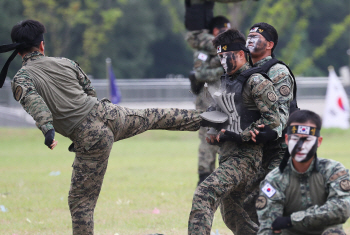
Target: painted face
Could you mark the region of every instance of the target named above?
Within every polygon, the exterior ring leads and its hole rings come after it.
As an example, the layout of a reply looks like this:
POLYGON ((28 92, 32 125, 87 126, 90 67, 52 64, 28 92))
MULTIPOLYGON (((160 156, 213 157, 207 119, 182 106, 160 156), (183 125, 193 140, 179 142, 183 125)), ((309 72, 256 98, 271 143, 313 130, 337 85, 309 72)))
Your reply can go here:
POLYGON ((253 53, 258 53, 264 51, 265 51, 267 45, 267 41, 266 40, 261 34, 257 33, 250 33, 247 38, 246 42, 246 46, 252 54, 253 53))
POLYGON ((236 57, 234 53, 235 52, 230 51, 228 52, 223 52, 218 54, 220 61, 220 62, 224 69, 227 74, 231 75, 236 71, 237 65, 236 57))
POLYGON ((294 134, 296 135, 290 135, 289 138, 288 146, 288 150, 291 156, 298 162, 305 162, 312 158, 315 154, 317 149, 317 137, 315 136, 305 136, 294 134))

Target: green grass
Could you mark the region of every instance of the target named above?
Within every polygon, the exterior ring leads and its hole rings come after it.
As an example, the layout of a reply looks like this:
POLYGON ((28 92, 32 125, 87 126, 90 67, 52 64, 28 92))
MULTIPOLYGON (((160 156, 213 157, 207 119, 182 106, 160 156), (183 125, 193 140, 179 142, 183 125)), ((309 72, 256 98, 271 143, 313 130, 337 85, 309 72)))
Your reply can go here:
MULTIPOLYGON (((197 182, 197 152, 199 141, 196 133, 190 132, 150 131, 138 136, 115 143, 110 158, 102 189, 95 212, 95 234, 144 235, 151 233, 162 233, 167 235, 187 234, 187 225, 188 217, 191 207, 192 196, 197 182), (156 208, 160 210, 159 215, 151 212, 156 208)), ((71 167, 75 154, 68 152, 69 140, 59 135, 55 136, 59 142, 55 150, 51 151, 43 143, 44 139, 40 131, 36 129, 19 129, 1 128, 0 133, 0 204, 7 208, 7 212, 0 212, 0 226, 1 234, 17 235, 28 234, 71 234, 71 221, 67 201, 68 192, 70 184, 71 167), (60 175, 56 176, 48 175, 54 171, 60 171, 60 175)), ((319 150, 319 157, 331 158, 341 162, 350 169, 350 150, 347 146, 350 135, 350 130, 345 131, 328 129, 321 132, 325 139, 319 150)), ((217 228, 221 235, 231 234, 222 221, 220 211, 216 212, 213 227, 214 232, 217 228)), ((344 226, 350 231, 350 221, 344 226)))

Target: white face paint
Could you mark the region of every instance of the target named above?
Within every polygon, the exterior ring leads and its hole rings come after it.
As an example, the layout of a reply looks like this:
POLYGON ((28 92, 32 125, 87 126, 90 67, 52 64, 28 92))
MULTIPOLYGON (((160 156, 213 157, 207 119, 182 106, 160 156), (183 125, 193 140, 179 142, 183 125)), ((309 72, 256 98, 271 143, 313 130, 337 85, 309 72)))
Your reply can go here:
MULTIPOLYGON (((302 146, 300 151, 295 154, 295 156, 291 156, 298 162, 302 162, 307 156, 307 155, 314 145, 317 140, 317 137, 315 136, 307 136, 307 137, 302 146)), ((291 155, 295 146, 301 137, 297 135, 291 135, 290 139, 288 143, 288 150, 291 155)))
POLYGON ((228 65, 227 64, 227 54, 219 54, 218 57, 219 55, 220 62, 224 69, 227 74, 228 65))
POLYGON ((258 39, 259 41, 259 35, 249 35, 247 38, 245 47, 246 46, 249 50, 250 52, 254 52, 255 48, 256 50, 258 39))

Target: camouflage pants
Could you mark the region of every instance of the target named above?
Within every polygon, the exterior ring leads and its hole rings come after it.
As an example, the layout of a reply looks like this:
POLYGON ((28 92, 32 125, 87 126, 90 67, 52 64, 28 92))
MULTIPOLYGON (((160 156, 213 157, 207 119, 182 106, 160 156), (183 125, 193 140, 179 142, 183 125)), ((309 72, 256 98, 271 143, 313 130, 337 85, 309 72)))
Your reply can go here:
POLYGON ((312 234, 331 235, 346 235, 342 227, 342 225, 337 225, 329 227, 322 232, 322 234, 321 233, 321 232, 319 233, 311 231, 302 231, 292 232, 287 229, 288 230, 282 230, 282 231, 281 235, 295 235, 312 234))
POLYGON ((94 226, 93 213, 102 185, 107 166, 109 155, 112 148, 113 142, 123 139, 131 137, 151 129, 182 130, 195 131, 199 129, 200 119, 198 111, 194 110, 172 109, 130 109, 111 104, 108 100, 103 100, 94 107, 83 121, 74 131, 70 138, 75 146, 69 150, 76 152, 76 156, 72 166, 73 170, 71 180, 71 184, 68 199, 72 220, 73 234, 93 234, 94 226))
POLYGON ((219 147, 214 145, 211 145, 207 143, 206 138, 207 128, 201 127, 199 131, 199 136, 200 142, 198 156, 198 174, 201 175, 207 174, 208 175, 212 173, 215 169, 215 167, 216 155, 219 147))
POLYGON ((282 159, 287 148, 284 138, 280 138, 263 146, 263 153, 262 168, 254 178, 252 182, 251 188, 246 188, 246 197, 244 201, 244 209, 248 214, 251 220, 253 220, 257 224, 259 224, 255 206, 255 202, 259 194, 260 189, 259 188, 260 183, 266 176, 270 171, 279 166, 282 159))
POLYGON ((191 213, 189 217, 188 234, 210 235, 214 214, 220 204, 221 212, 224 222, 235 235, 243 235, 256 234, 258 227, 254 222, 249 220, 249 216, 245 211, 243 207, 243 202, 245 198, 245 188, 251 184, 251 180, 261 167, 262 149, 262 145, 242 144, 246 147, 239 151, 239 155, 232 155, 228 157, 220 156, 219 167, 197 187, 193 197, 191 213))

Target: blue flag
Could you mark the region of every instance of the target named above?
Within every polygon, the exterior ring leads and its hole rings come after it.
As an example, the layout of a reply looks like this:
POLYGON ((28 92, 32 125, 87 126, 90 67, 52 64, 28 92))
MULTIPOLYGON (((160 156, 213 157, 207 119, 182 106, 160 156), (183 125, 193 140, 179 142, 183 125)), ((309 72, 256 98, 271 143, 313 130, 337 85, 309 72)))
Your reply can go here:
POLYGON ((121 94, 119 89, 117 85, 115 76, 113 72, 112 66, 109 66, 109 79, 110 95, 110 99, 113 104, 118 104, 121 100, 121 94))

